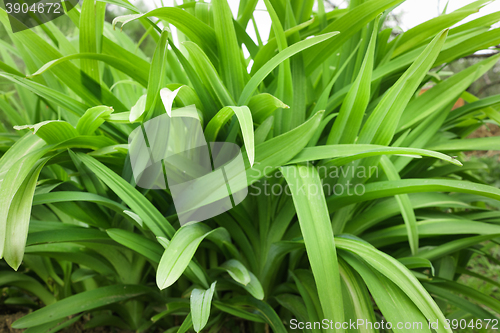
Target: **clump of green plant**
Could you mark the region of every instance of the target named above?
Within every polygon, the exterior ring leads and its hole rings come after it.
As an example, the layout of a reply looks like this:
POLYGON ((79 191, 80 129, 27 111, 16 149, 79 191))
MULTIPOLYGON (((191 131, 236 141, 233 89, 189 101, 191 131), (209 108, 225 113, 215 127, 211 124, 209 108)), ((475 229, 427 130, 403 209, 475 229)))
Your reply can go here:
MULTIPOLYGON (((467 139, 469 132, 485 119, 499 122, 498 95, 480 100, 465 90, 499 60, 495 55, 444 79, 439 71, 459 58, 500 44, 500 30, 490 28, 500 20, 500 12, 455 25, 492 1, 478 0, 452 13, 446 13, 392 38, 392 29, 383 29, 387 14, 404 0, 350 0, 349 8, 326 11, 323 1, 264 0, 273 25, 267 43, 252 41, 245 29, 254 22, 255 0, 241 0, 235 20, 226 0, 194 1, 141 13, 126 0, 83 0, 80 7, 66 13, 78 30, 78 39, 67 39, 54 21, 32 30, 10 33, 8 14, 1 8, 0 21, 9 33, 0 50, 0 79, 15 85, 0 95, 2 118, 0 173, 0 255, 11 268, 1 265, 0 285, 18 288, 37 299, 39 308, 15 322, 13 327, 46 332, 68 327, 83 317, 87 327, 110 326, 142 332, 161 328, 167 332, 202 331, 287 332, 297 322, 321 322, 327 325, 304 327, 305 332, 345 332, 345 321, 392 322, 392 328, 362 325, 361 332, 409 332, 396 323, 414 323, 413 331, 432 332, 429 323, 439 323, 436 332, 451 332, 464 325, 485 328, 500 312, 500 301, 460 283, 460 275, 472 275, 497 284, 466 268, 473 253, 486 253, 483 243, 497 245, 500 190, 482 183, 472 172, 484 165, 459 161, 463 151, 499 149, 499 137, 467 139), (169 190, 143 190, 135 185, 128 152, 128 134, 157 115, 189 105, 196 107, 208 141, 235 142, 244 148, 248 183, 251 192, 240 205, 209 220, 180 227, 169 190), (118 5, 134 13, 116 18, 112 25, 104 21, 106 4, 118 5), (132 41, 126 33, 129 21, 139 21, 145 28, 144 38, 132 41), (139 46, 145 37, 156 41, 155 53, 147 57, 139 46), (180 45, 174 44, 169 25, 177 28, 180 45), (450 113, 459 96, 469 103, 450 113), (159 96, 179 89, 173 102, 159 96), (431 80, 437 83, 420 96, 420 89, 431 80)), ((26 304, 28 297, 10 297, 5 303, 26 304)))

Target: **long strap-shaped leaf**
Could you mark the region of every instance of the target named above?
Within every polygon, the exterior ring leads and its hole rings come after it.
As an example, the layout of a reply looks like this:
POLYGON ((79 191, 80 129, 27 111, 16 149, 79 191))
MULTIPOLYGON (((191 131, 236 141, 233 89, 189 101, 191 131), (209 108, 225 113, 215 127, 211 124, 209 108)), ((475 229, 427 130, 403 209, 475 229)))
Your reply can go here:
POLYGON ((311 166, 287 166, 280 169, 289 185, 292 194, 311 267, 315 278, 322 307, 325 318, 329 318, 335 322, 344 322, 344 316, 340 278, 332 227, 328 212, 320 178, 315 168, 311 166))
MULTIPOLYGON (((398 214, 399 214, 399 206, 394 198, 387 198, 389 199, 382 200, 372 207, 366 210, 349 221, 344 231, 346 233, 358 235, 378 223, 398 214)), ((472 208, 474 207, 454 197, 444 193, 414 193, 409 195, 412 206, 416 209, 428 207, 442 207, 465 208, 472 208)), ((422 231, 419 226, 419 232, 422 237, 422 231)))
POLYGON ((270 60, 255 73, 245 87, 239 98, 238 105, 247 105, 253 93, 269 73, 285 60, 305 49, 329 39, 339 33, 337 32, 332 32, 301 41, 288 47, 281 52, 280 52, 270 60))
POLYGON ((67 316, 90 310, 110 304, 122 301, 145 294, 151 290, 146 287, 138 285, 112 285, 80 293, 69 297, 29 314, 16 321, 12 326, 16 328, 27 328, 47 323, 57 319, 63 318, 67 316))
MULTIPOLYGON (((342 251, 341 255, 361 277, 370 291, 375 302, 387 321, 392 324, 392 331, 396 333, 404 333, 412 331, 403 327, 398 327, 398 323, 403 323, 410 322, 414 331, 430 333, 431 331, 424 316, 419 309, 405 293, 392 281, 364 263, 358 258, 350 253, 343 253, 342 251)), ((359 318, 366 320, 365 318, 359 318)))
MULTIPOLYGON (((117 111, 124 111, 126 108, 117 97, 112 94, 107 87, 100 85, 87 75, 81 72, 76 66, 69 62, 65 62, 59 66, 53 68, 53 72, 66 86, 72 90, 83 99, 94 105, 105 104, 114 106, 117 111)), ((43 64, 62 57, 61 53, 33 31, 27 29, 21 34, 11 34, 10 37, 16 39, 18 43, 22 43, 29 51, 33 52, 43 64)), ((0 22, 5 26, 9 26, 7 13, 2 9, 0 9, 0 22)))
POLYGON ((8 285, 18 287, 27 291, 31 293, 37 297, 46 305, 48 305, 56 302, 56 298, 39 282, 34 278, 19 272, 3 271, 0 274, 0 286, 8 285))
POLYGON ((36 72, 28 76, 29 79, 42 74, 53 67, 70 60, 77 59, 90 59, 103 62, 117 69, 131 77, 143 86, 147 86, 149 69, 149 66, 141 66, 143 63, 133 63, 125 59, 110 55, 91 53, 76 53, 78 54, 69 55, 49 62, 44 65, 36 72))
POLYGON ((164 29, 161 34, 160 39, 155 50, 150 68, 148 83, 148 87, 146 96, 145 110, 147 113, 145 121, 149 119, 149 117, 153 117, 152 109, 156 104, 158 97, 159 92, 164 78, 164 74, 166 63, 166 57, 169 31, 168 29, 164 29))
POLYGON ((345 143, 349 144, 354 143, 364 117, 366 108, 370 99, 370 89, 375 53, 375 48, 379 24, 379 19, 377 18, 374 23, 374 27, 366 55, 360 69, 357 77, 346 97, 331 130, 327 140, 327 144, 332 144, 345 143))
POLYGON ((331 212, 340 208, 356 202, 360 202, 406 193, 429 192, 458 192, 474 194, 494 199, 500 201, 500 190, 491 186, 464 181, 456 180, 417 179, 402 179, 398 181, 384 181, 367 184, 364 189, 364 193, 359 196, 354 196, 342 195, 336 197, 332 196, 327 199, 328 207, 331 212))
POLYGON ((255 157, 255 149, 253 125, 252 115, 250 109, 245 106, 240 107, 234 106, 228 106, 220 110, 211 120, 207 125, 205 132, 205 136, 208 142, 212 142, 216 141, 217 135, 221 128, 234 114, 237 116, 240 126, 250 166, 253 166, 255 157))
MULTIPOLYGON (((96 22, 97 18, 95 0, 84 0, 82 4, 79 31, 79 40, 80 52, 85 53, 97 53, 96 22)), ((82 59, 81 66, 82 71, 96 82, 100 83, 99 67, 97 61, 92 59, 82 59)))
POLYGON ((304 54, 304 58, 306 67, 306 73, 311 73, 319 66, 350 38, 374 19, 381 13, 390 8, 404 1, 405 0, 369 0, 347 12, 346 14, 335 20, 321 32, 324 33, 334 31, 340 31, 340 36, 336 39, 310 49, 304 54))
POLYGON ((216 0, 212 2, 212 9, 214 17, 215 31, 219 55, 221 76, 226 86, 235 100, 238 98, 246 82, 247 73, 243 65, 244 63, 237 39, 231 10, 228 4, 227 0, 216 0))
POLYGON ((239 296, 223 302, 219 301, 214 301, 214 305, 221 310, 235 316, 251 321, 264 323, 268 323, 273 332, 278 333, 286 333, 287 331, 284 326, 282 321, 271 306, 267 303, 249 296, 239 296))
POLYGON ((26 80, 25 78, 10 74, 6 73, 0 73, 0 77, 4 78, 11 81, 17 85, 26 88, 30 91, 39 96, 57 104, 72 113, 81 116, 88 108, 88 106, 74 99, 59 91, 50 88, 46 86, 30 80, 26 80))
POLYGON ((177 281, 187 267, 202 240, 214 232, 222 231, 222 228, 212 230, 202 223, 195 223, 186 225, 178 230, 167 247, 160 261, 156 277, 157 284, 160 289, 164 289, 170 286, 177 281))
POLYGON ((338 145, 325 145, 305 148, 290 161, 287 163, 293 164, 316 160, 327 159, 334 159, 326 165, 344 165, 354 160, 375 156, 384 155, 411 155, 417 158, 420 156, 432 157, 443 160, 458 166, 462 166, 461 162, 447 155, 429 150, 413 148, 397 147, 387 147, 378 145, 364 144, 342 144, 338 145))
POLYGON ((404 130, 410 128, 420 121, 424 120, 434 114, 447 105, 456 101, 461 94, 475 81, 483 75, 497 63, 500 55, 497 55, 486 59, 454 75, 427 91, 409 104, 402 115, 399 126, 398 131, 404 130))
POLYGON ((216 70, 213 64, 208 57, 198 45, 192 42, 187 41, 182 44, 190 54, 190 61, 197 70, 197 73, 203 83, 215 101, 219 102, 221 106, 235 105, 235 103, 233 98, 224 84, 216 70))
POLYGON ((406 106, 430 68, 432 67, 446 39, 448 31, 446 30, 436 36, 433 40, 405 73, 400 78, 384 96, 381 101, 373 111, 361 130, 358 140, 359 143, 371 143, 387 145, 389 144, 397 128, 401 116, 406 106))
POLYGON ((77 155, 80 160, 92 171, 126 203, 143 221, 157 236, 167 236, 170 238, 174 235, 175 230, 161 213, 141 194, 126 181, 97 160, 90 156, 79 152, 77 155))
MULTIPOLYGON (((413 256, 417 254, 419 246, 419 238, 417 225, 415 213, 411 204, 408 194, 403 194, 397 195, 395 197, 400 207, 401 213, 407 228, 408 239, 413 256)), ((386 175, 389 180, 401 180, 399 174, 390 160, 387 156, 382 156, 380 162, 383 169, 386 175)))
MULTIPOLYGON (((339 259, 339 267, 342 280, 346 287, 345 291, 349 298, 351 299, 353 311, 353 315, 357 318, 372 322, 376 321, 371 299, 367 289, 359 275, 355 272, 341 259, 339 259)), ((377 331, 372 327, 362 327, 359 332, 366 333, 374 333, 377 331)), ((381 294, 385 292, 380 289, 381 294)), ((346 304, 346 300, 344 300, 344 304, 346 304)))
POLYGON ((122 27, 132 21, 148 17, 156 17, 160 19, 165 20, 174 25, 192 41, 200 45, 209 56, 212 61, 217 60, 216 43, 215 30, 184 10, 176 7, 162 7, 143 14, 135 14, 116 17, 113 21, 113 28, 118 22, 122 22, 122 27))
MULTIPOLYGON (((500 233, 500 226, 495 224, 455 218, 456 219, 433 219, 422 221, 417 224, 420 238, 429 237, 433 237, 441 235, 469 235, 476 234, 483 235, 500 233)), ((404 226, 399 225, 392 227, 378 230, 374 232, 363 235, 363 239, 369 242, 376 247, 381 247, 400 242, 403 239, 407 238, 407 232, 404 226)))
MULTIPOLYGON (((395 259, 390 256, 363 242, 344 238, 336 238, 336 243, 339 249, 343 249, 359 256, 373 268, 386 277, 400 288, 411 300, 419 309, 429 321, 434 322, 437 320, 441 323, 446 323, 445 318, 440 309, 425 289, 415 277, 405 266, 395 259)), ((439 333, 452 333, 451 329, 446 329, 443 325, 439 325, 439 329, 435 330, 439 333)))
MULTIPOLYGON (((286 103, 291 104, 295 98, 293 90, 293 84, 292 75, 290 63, 290 59, 286 58, 279 65, 278 73, 276 97, 282 100, 286 103)), ((268 12, 272 22, 272 30, 276 36, 277 45, 280 52, 284 50, 288 45, 286 36, 285 36, 283 27, 277 14, 273 6, 269 0, 264 0, 268 12)), ((290 114, 282 116, 281 110, 277 110, 275 117, 274 133, 280 134, 289 130, 289 126, 290 114), (289 121, 285 121, 286 118, 289 121)), ((274 5, 277 7, 281 7, 278 2, 274 1, 274 5)))

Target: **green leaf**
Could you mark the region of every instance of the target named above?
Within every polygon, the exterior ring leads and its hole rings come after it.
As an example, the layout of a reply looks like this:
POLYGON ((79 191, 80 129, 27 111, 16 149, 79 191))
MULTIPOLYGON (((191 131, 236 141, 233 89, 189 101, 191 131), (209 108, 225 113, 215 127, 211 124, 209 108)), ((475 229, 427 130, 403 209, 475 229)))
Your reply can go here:
MULTIPOLYGON (((384 276, 402 290, 419 309, 428 321, 433 322, 437 320, 442 323, 445 323, 445 318, 438 306, 416 278, 405 266, 390 256, 382 252, 371 246, 359 241, 342 238, 336 238, 337 247, 355 254, 362 258, 366 262, 374 269, 384 276)), ((438 333, 443 332, 452 333, 451 329, 447 329, 442 325, 436 330, 438 333)), ((398 299, 403 300, 400 296, 398 299)))
POLYGON ((149 288, 137 285, 113 285, 98 288, 93 290, 87 291, 71 296, 45 307, 40 309, 21 318, 12 324, 12 328, 27 328, 46 323, 85 311, 87 311, 107 305, 126 300, 143 295, 151 291, 149 288))
POLYGON ((162 246, 157 243, 150 240, 143 236, 133 233, 129 231, 128 231, 115 228, 111 229, 107 229, 106 231, 110 238, 119 243, 127 247, 144 256, 154 262, 159 263, 163 250, 162 246))
POLYGON ((436 275, 435 274, 435 270, 434 267, 430 261, 426 259, 418 257, 405 257, 403 258, 398 258, 398 262, 399 261, 409 269, 418 268, 430 268, 432 276, 436 275))
POLYGON ((25 156, 35 151, 39 151, 43 146, 46 146, 46 144, 43 140, 29 132, 22 137, 15 142, 10 148, 0 159, 0 177, 3 177, 8 170, 18 161, 25 156))
MULTIPOLYGON (((204 269, 199 266, 195 261, 190 261, 184 273, 190 280, 208 289, 209 285, 207 279, 207 275, 204 270, 204 269)), ((169 240, 163 237, 157 237, 158 241, 166 250, 170 244, 169 240)))
POLYGON ((496 136, 491 137, 477 138, 470 139, 452 140, 447 140, 443 142, 435 143, 430 143, 428 148, 433 150, 450 152, 459 151, 487 150, 498 150, 500 143, 500 138, 496 136))
POLYGON ((436 36, 412 65, 399 79, 384 96, 380 102, 370 115, 359 134, 358 143, 368 143, 381 144, 385 145, 389 144, 396 130, 402 113, 422 80, 432 66, 443 45, 447 35, 448 31, 446 30, 436 36))
MULTIPOLYGON (((51 69, 54 75, 67 87, 73 91, 90 106, 97 105, 111 105, 119 112, 125 110, 125 107, 118 98, 111 93, 107 87, 100 85, 87 75, 83 73, 76 66, 69 62, 65 62, 51 69)), ((37 59, 44 64, 53 60, 61 58, 62 54, 46 41, 30 29, 25 29, 22 34, 9 34, 17 43, 21 43, 31 54, 36 54, 37 59)), ((0 20, 3 24, 10 31, 8 20, 6 12, 2 9, 0 12, 0 20)), ((2 76, 9 74, 2 74, 2 76)))
POLYGON ((235 302, 234 300, 230 300, 225 302, 217 301, 213 301, 214 306, 220 310, 234 316, 245 319, 245 320, 253 322, 264 323, 267 321, 263 317, 258 314, 254 313, 248 309, 247 310, 246 304, 240 304, 243 302, 235 302))
MULTIPOLYGON (((349 253, 341 253, 342 256, 362 278, 369 290, 375 302, 388 322, 392 322, 393 332, 408 332, 408 329, 398 328, 396 323, 400 323, 411 322, 413 331, 431 332, 426 319, 414 302, 401 288, 389 278, 385 276, 381 273, 365 264, 360 258, 356 257, 349 253)), ((359 318, 365 320, 369 320, 366 318, 359 318)), ((440 318, 444 318, 441 314, 440 318)))
POLYGON ((240 262, 239 261, 234 259, 230 259, 221 265, 220 267, 226 270, 229 275, 237 282, 241 284, 246 286, 250 282, 251 278, 249 273, 245 266, 240 262))
MULTIPOLYGON (((462 219, 431 219, 416 223, 420 237, 425 238, 441 235, 466 235, 477 234, 481 235, 496 234, 500 233, 500 226, 493 224, 462 219)), ((403 226, 394 226, 363 235, 363 238, 375 246, 380 247, 396 243, 407 237, 407 233, 403 226)))
POLYGON ((361 44, 361 40, 353 51, 353 52, 346 60, 342 66, 337 71, 335 75, 326 86, 318 99, 314 108, 313 112, 327 109, 328 99, 334 85, 345 70, 354 56, 355 56, 358 49, 361 44))
POLYGON ((327 140, 327 145, 338 144, 350 144, 354 143, 357 136, 370 99, 370 90, 372 74, 374 62, 376 40, 379 27, 379 17, 374 21, 374 27, 368 49, 356 79, 352 85, 344 101, 337 117, 334 123, 327 140))
MULTIPOLYGON (((459 293, 468 298, 473 299, 481 305, 485 306, 491 309, 496 313, 500 313, 500 301, 489 295, 479 292, 475 289, 457 282, 453 281, 446 280, 441 283, 438 279, 434 284, 444 289, 451 291, 455 293, 459 293)), ((426 288, 427 286, 430 284, 426 284, 426 288)))
POLYGON ((304 40, 294 44, 286 48, 271 59, 255 73, 245 86, 238 101, 238 105, 248 105, 249 102, 254 92, 260 84, 267 76, 270 72, 285 60, 298 53, 312 46, 322 42, 338 34, 337 32, 331 32, 304 40))
POLYGON ((28 232, 33 196, 39 175, 47 160, 42 160, 33 168, 19 187, 10 204, 8 211, 6 226, 5 242, 3 254, 4 258, 9 265, 17 271, 22 262, 28 232))
MULTIPOLYGON (((288 310, 296 317, 298 321, 303 322, 307 322, 309 318, 308 319, 307 311, 302 298, 296 295, 290 294, 281 294, 276 296, 275 297, 276 301, 282 306, 288 310)), ((308 333, 313 332, 305 327, 303 331, 308 333)))
POLYGON ((264 122, 269 116, 271 116, 276 109, 281 108, 287 109, 290 107, 284 103, 274 96, 266 93, 262 93, 254 96, 249 100, 248 104, 248 108, 251 110, 253 118, 255 122, 260 124, 264 122))
MULTIPOLYGON (((341 259, 339 259, 339 269, 343 284, 347 288, 343 288, 346 292, 343 297, 345 305, 346 293, 352 303, 354 319, 359 318, 372 322, 376 321, 371 300, 370 295, 360 276, 353 270, 341 259)), ((375 330, 365 326, 365 330, 368 332, 375 332, 375 330)))
MULTIPOLYGON (((288 103, 293 102, 292 96, 298 97, 299 95, 295 95, 293 89, 293 82, 298 82, 298 80, 293 80, 292 75, 290 58, 285 58, 279 65, 277 83, 277 89, 276 93, 277 97, 288 103)), ((288 43, 281 21, 283 19, 284 9, 280 3, 275 2, 272 5, 269 0, 264 0, 265 5, 272 21, 272 30, 276 37, 277 47, 280 52, 286 49, 288 45, 288 43), (281 15, 279 17, 274 7, 275 5, 281 15)), ((280 134, 289 130, 291 125, 291 114, 287 113, 282 116, 281 110, 279 110, 276 115, 275 130, 276 134, 280 134)), ((294 113, 298 113, 300 112, 297 108, 294 113)))
POLYGON ((38 70, 34 73, 27 76, 29 78, 33 78, 44 73, 53 67, 58 65, 66 61, 77 59, 89 59, 103 62, 117 69, 126 74, 146 88, 148 81, 149 66, 146 66, 142 63, 134 63, 127 60, 110 55, 91 53, 77 53, 79 54, 74 54, 50 61, 45 64, 38 70))
MULTIPOLYGON (((304 301, 308 315, 311 321, 320 321, 319 317, 324 317, 323 311, 321 307, 318 292, 316 285, 314 281, 314 277, 311 271, 301 269, 303 270, 296 270, 290 274, 294 280, 300 295, 304 301)), ((301 244, 296 244, 303 246, 303 241, 301 244)))
MULTIPOLYGON (((403 194, 395 196, 395 197, 400 207, 402 216, 404 220, 407 230, 408 238, 410 246, 412 253, 412 255, 416 255, 418 253, 419 243, 419 237, 416 218, 411 202, 407 194, 403 194)), ((383 169, 386 175, 389 180, 401 180, 399 174, 394 166, 387 156, 382 156, 380 162, 383 169)))
POLYGON ((274 117, 270 116, 259 126, 256 129, 254 133, 255 140, 255 144, 256 146, 264 142, 265 142, 271 131, 273 126, 274 121, 274 117))
POLYGON ((48 243, 70 242, 89 241, 98 241, 109 240, 109 237, 103 232, 99 230, 91 228, 85 228, 73 226, 74 227, 68 227, 64 225, 61 227, 55 227, 49 224, 50 225, 45 226, 46 230, 33 229, 30 225, 29 235, 27 241, 27 245, 32 245, 48 243))
POLYGON ((15 286, 25 290, 31 293, 36 296, 46 305, 48 305, 56 302, 56 298, 47 290, 35 279, 22 273, 5 271, 1 271, 0 274, 0 285, 4 286, 5 285, 15 286))
MULTIPOLYGON (((369 209, 368 209, 352 219, 345 227, 345 232, 357 235, 374 225, 382 221, 400 213, 399 205, 394 198, 387 198, 389 199, 382 200, 369 209)), ((474 207, 461 200, 447 194, 441 193, 414 193, 409 195, 412 206, 416 209, 431 207, 460 208, 469 209, 473 209, 474 207)))
POLYGON ((304 57, 307 73, 311 73, 344 44, 348 40, 356 33, 363 28, 380 14, 386 10, 403 2, 404 0, 372 0, 366 1, 345 13, 328 25, 321 33, 328 33, 333 31, 337 31, 341 34, 335 39, 333 39, 328 42, 310 49, 304 53, 304 57))
MULTIPOLYGON (((97 53, 96 9, 95 0, 83 0, 81 11, 79 31, 79 39, 80 53, 97 53)), ((84 72, 98 84, 100 81, 99 69, 97 61, 90 59, 82 59, 81 63, 81 67, 84 72)))
POLYGON ((85 113, 79 120, 76 127, 77 132, 82 135, 92 135, 100 126, 100 125, 104 123, 104 118, 109 116, 113 111, 113 109, 107 106, 99 106, 92 108, 88 109, 85 113))
POLYGON ((427 290, 438 298, 444 300, 448 303, 455 305, 455 306, 464 310, 468 313, 478 318, 485 319, 496 319, 496 317, 491 313, 487 311, 482 307, 471 302, 443 288, 441 288, 439 284, 433 284, 425 283, 424 285, 427 290))
POLYGON ((280 169, 288 183, 291 190, 307 252, 316 283, 325 318, 330 318, 335 322, 343 322, 342 298, 336 251, 333 236, 333 232, 319 176, 315 168, 303 166, 288 166, 280 169), (338 302, 331 302, 332 298, 338 302))
POLYGON ((17 126, 13 127, 17 130, 31 129, 34 135, 35 134, 49 144, 57 144, 73 138, 77 137, 79 134, 75 128, 68 123, 64 121, 56 120, 49 120, 33 125, 29 125, 17 126))
POLYGON ((17 85, 26 88, 30 91, 43 98, 45 98, 49 101, 53 102, 67 110, 77 115, 82 115, 87 110, 89 106, 70 97, 65 94, 33 81, 27 80, 23 77, 19 77, 5 73, 0 72, 0 76, 8 80, 13 82, 17 85))
POLYGON ((196 289, 196 288, 191 292, 190 301, 191 312, 193 325, 195 331, 198 332, 202 330, 206 325, 208 321, 210 314, 210 309, 215 289, 216 282, 213 282, 208 290, 196 289))
POLYGON ((411 155, 416 157, 421 156, 432 157, 443 160, 458 166, 462 166, 461 162, 454 158, 434 151, 415 148, 393 147, 386 147, 377 145, 365 144, 344 144, 339 145, 329 145, 310 147, 305 148, 290 161, 289 164, 300 163, 310 161, 336 158, 326 165, 343 165, 355 160, 374 156, 387 155, 411 155))
POLYGON ((425 119, 447 105, 457 100, 462 93, 475 81, 496 64, 500 56, 498 55, 484 60, 456 74, 430 89, 410 103, 409 103, 400 120, 398 131, 404 130, 425 119))
POLYGON ((216 141, 218 133, 223 125, 229 121, 234 114, 237 116, 240 126, 250 166, 253 166, 255 158, 255 145, 254 136, 252 115, 249 108, 245 106, 240 107, 234 106, 228 106, 220 110, 209 122, 205 130, 205 137, 208 142, 212 142, 216 141))
POLYGON ((214 232, 217 232, 218 229, 211 230, 209 227, 201 223, 195 223, 193 224, 188 224, 182 227, 176 232, 167 248, 166 249, 160 261, 156 276, 156 281, 159 289, 163 289, 167 288, 177 281, 188 265, 202 240, 214 232))
POLYGON ((233 315, 247 320, 256 322, 267 323, 274 332, 279 333, 286 333, 287 331, 279 317, 270 305, 263 301, 258 300, 254 298, 245 296, 246 297, 234 297, 230 300, 222 302, 220 301, 214 301, 214 305, 221 310, 233 315))
POLYGON ((397 46, 392 55, 393 59, 409 50, 410 50, 424 42, 426 39, 430 38, 444 29, 448 28, 459 22, 468 16, 477 12, 477 9, 460 9, 449 14, 436 17, 414 27, 405 32, 397 42, 397 46))
POLYGON ((237 100, 246 82, 246 70, 243 66, 244 62, 240 48, 237 39, 233 23, 233 18, 231 10, 226 0, 214 0, 212 4, 212 10, 214 18, 215 27, 215 32, 219 54, 220 68, 221 75, 225 84, 234 100, 237 100))
POLYGON ((218 102, 219 106, 226 106, 235 105, 234 99, 230 94, 227 88, 222 81, 213 64, 200 47, 195 43, 187 41, 182 44, 187 50, 190 56, 190 60, 194 65, 199 76, 205 87, 212 97, 213 100, 218 102))
POLYGON ((164 29, 161 34, 160 39, 155 50, 152 60, 149 74, 147 94, 145 106, 145 111, 150 112, 151 108, 155 106, 163 81, 166 62, 166 58, 168 37, 170 32, 168 29, 164 29))
POLYGON ((82 153, 77 153, 77 157, 126 203, 142 220, 147 225, 150 230, 154 232, 156 236, 165 236, 172 237, 176 233, 174 229, 166 219, 145 197, 122 178, 120 177, 104 165, 92 157, 82 153))
POLYGON ((143 119, 143 115, 146 110, 146 108, 147 94, 144 94, 138 99, 136 103, 131 109, 128 117, 128 121, 131 123, 135 122, 140 119, 143 119))
POLYGON ((335 210, 353 203, 385 197, 399 194, 423 192, 457 192, 475 194, 500 201, 500 190, 494 187, 470 182, 457 180, 412 179, 403 179, 398 181, 382 181, 375 183, 367 184, 364 189, 364 193, 360 196, 353 196, 343 195, 336 197, 329 197, 327 201, 330 211, 335 210))
MULTIPOLYGON (((95 252, 90 250, 85 246, 74 243, 47 243, 45 244, 40 244, 27 246, 25 250, 25 254, 33 254, 51 257, 60 260, 77 263, 95 271, 104 276, 115 277, 116 273, 109 261, 100 256, 95 252)), ((104 245, 100 244, 99 247, 104 245)))
POLYGON ((249 271, 250 278, 250 282, 248 284, 244 285, 243 286, 244 289, 256 299, 261 300, 263 300, 265 296, 263 288, 259 280, 253 273, 249 271))
POLYGON ((193 314, 189 313, 184 320, 182 324, 177 331, 177 333, 184 333, 188 331, 193 325, 192 319, 192 315, 193 314))
MULTIPOLYGON (((15 148, 13 154, 18 160, 7 161, 2 165, 3 160, 9 157, 7 153, 0 163, 1 168, 0 179, 0 228, 2 237, 0 237, 0 257, 3 257, 5 252, 5 245, 13 240, 7 240, 7 230, 13 227, 10 223, 9 218, 10 207, 14 208, 11 214, 18 214, 15 222, 20 222, 21 231, 26 228, 28 221, 26 221, 26 211, 17 212, 17 208, 26 209, 28 205, 31 206, 31 198, 23 196, 24 191, 33 193, 37 178, 40 170, 33 172, 33 168, 37 162, 49 149, 45 148, 33 149, 38 146, 38 141, 25 140, 22 145, 15 147, 18 149, 27 149, 29 150, 21 152, 26 155, 15 156, 15 148), (17 195, 18 191, 22 188, 21 192, 17 195)), ((16 238, 19 242, 23 237, 25 240, 26 234, 22 235, 17 234, 16 238)))
POLYGON ((496 238, 500 236, 500 234, 486 234, 488 235, 477 236, 464 238, 452 241, 435 247, 431 249, 425 251, 421 251, 419 254, 420 257, 425 258, 432 261, 442 257, 453 253, 459 250, 467 248, 479 243, 496 238))
POLYGON ((204 23, 184 10, 176 7, 162 7, 143 14, 128 15, 117 17, 113 20, 113 27, 119 22, 123 23, 121 27, 132 21, 146 17, 156 17, 166 21, 174 25, 192 41, 201 46, 202 49, 210 56, 211 60, 216 60, 216 37, 214 29, 204 23))

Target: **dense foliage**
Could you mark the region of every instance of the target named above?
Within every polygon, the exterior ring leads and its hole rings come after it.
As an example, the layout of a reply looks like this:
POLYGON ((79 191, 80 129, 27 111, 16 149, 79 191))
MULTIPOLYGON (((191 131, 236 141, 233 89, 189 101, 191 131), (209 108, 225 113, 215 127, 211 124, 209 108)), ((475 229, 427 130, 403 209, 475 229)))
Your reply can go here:
POLYGON ((12 34, 7 13, 0 8, 0 21, 8 33, 0 45, 0 79, 8 91, 1 91, 0 228, 0 285, 7 287, 5 303, 36 308, 12 326, 51 333, 84 319, 86 327, 110 326, 142 332, 161 328, 167 332, 201 331, 287 332, 294 322, 332 321, 332 326, 305 328, 305 332, 344 332, 341 323, 350 321, 391 322, 393 330, 363 325, 351 332, 452 332, 446 320, 483 328, 500 314, 500 301, 461 283, 465 274, 498 286, 498 282, 468 269, 469 258, 478 253, 487 256, 500 237, 500 190, 482 181, 483 162, 464 162, 464 151, 499 149, 499 137, 468 139, 469 134, 486 122, 500 123, 500 95, 479 99, 466 89, 497 63, 499 56, 491 56, 455 74, 441 70, 460 58, 500 44, 500 30, 491 27, 500 20, 498 12, 456 25, 491 1, 479 0, 399 34, 384 26, 388 13, 405 0, 351 0, 349 8, 326 11, 322 0, 264 0, 273 24, 267 44, 263 44, 253 15, 257 0, 241 0, 235 20, 226 0, 194 1, 141 13, 126 0, 86 0, 66 14, 78 30, 74 37, 63 34, 55 21, 12 34), (209 220, 180 227, 170 190, 147 190, 136 186, 128 153, 128 134, 154 117, 195 104, 207 141, 235 142, 242 147, 247 170, 248 197, 238 206, 209 220), (104 20, 107 4, 118 5, 132 12, 109 23, 104 20), (128 37, 127 28, 140 23, 145 35, 136 41, 128 37), (155 41, 154 53, 146 56, 141 47, 145 39, 155 41), (399 323, 422 323, 422 329, 395 327, 399 323), (258 37, 256 42, 245 32, 252 24, 258 37), (468 103, 451 111, 459 97, 468 103), (176 26, 178 44, 167 27, 176 26), (420 93, 425 85, 433 87, 420 93))

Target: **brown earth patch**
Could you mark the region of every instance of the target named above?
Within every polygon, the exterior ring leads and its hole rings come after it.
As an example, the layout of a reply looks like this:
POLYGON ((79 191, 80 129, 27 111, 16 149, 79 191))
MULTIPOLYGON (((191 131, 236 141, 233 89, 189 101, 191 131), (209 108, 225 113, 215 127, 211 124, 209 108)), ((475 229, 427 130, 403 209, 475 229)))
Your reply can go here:
POLYGON ((12 323, 26 314, 27 313, 21 312, 15 312, 17 313, 9 314, 0 314, 0 333, 20 333, 24 331, 25 330, 19 329, 15 329, 11 328, 12 323))
MULTIPOLYGON (((472 133, 468 138, 480 138, 489 137, 500 136, 500 126, 493 124, 485 124, 472 133)), ((468 155, 487 157, 492 157, 497 156, 500 162, 500 146, 498 150, 482 151, 474 151, 467 154, 468 155)))

